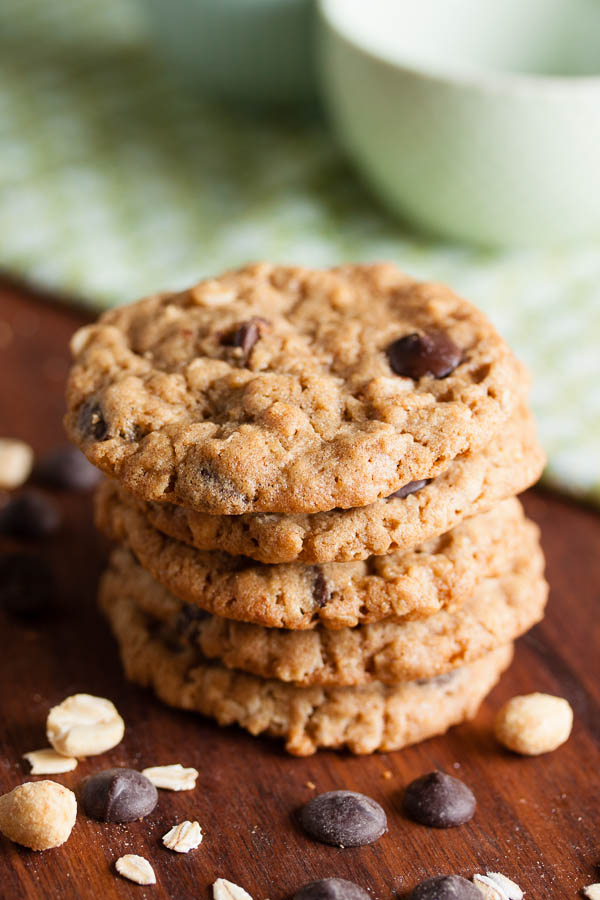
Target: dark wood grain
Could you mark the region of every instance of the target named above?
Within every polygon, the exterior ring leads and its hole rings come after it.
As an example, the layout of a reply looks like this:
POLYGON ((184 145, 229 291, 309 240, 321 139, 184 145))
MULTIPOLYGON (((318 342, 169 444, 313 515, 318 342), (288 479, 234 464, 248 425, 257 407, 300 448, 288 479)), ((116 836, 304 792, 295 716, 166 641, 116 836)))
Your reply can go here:
MULTIPOLYGON (((208 721, 164 708, 149 693, 125 683, 112 639, 94 604, 94 592, 107 548, 92 529, 89 497, 57 495, 66 517, 61 534, 39 547, 54 567, 60 586, 60 611, 47 621, 22 623, 0 615, 0 792, 29 779, 22 753, 45 746, 44 723, 48 707, 77 690, 111 697, 127 721, 126 737, 120 746, 106 755, 82 762, 77 770, 55 779, 75 789, 85 775, 109 765, 142 766, 175 762, 196 766, 201 772, 197 790, 180 794, 162 792, 156 812, 144 821, 125 826, 98 825, 80 814, 71 838, 64 847, 41 854, 21 849, 0 837, 0 898, 208 898, 211 881, 220 875, 243 885, 256 900, 280 900, 313 878, 336 875, 356 880, 379 899, 406 892, 419 880, 437 873, 497 869, 516 879, 530 898, 568 898, 599 876, 593 865, 600 860, 598 775, 600 740, 600 519, 595 512, 543 492, 530 492, 525 499, 528 511, 542 526, 552 592, 547 620, 519 642, 516 661, 475 720, 445 736, 399 753, 359 758, 327 751, 309 759, 287 758, 278 742, 252 738, 234 728, 221 730, 208 721), (540 689, 568 697, 576 712, 575 728, 571 740, 555 754, 524 760, 498 749, 489 731, 495 709, 512 694, 540 689), (365 792, 384 804, 389 816, 389 833, 373 846, 344 851, 313 843, 294 826, 293 811, 314 794, 311 781, 318 791, 344 787, 365 792), (479 807, 472 824, 453 830, 433 831, 405 820, 399 807, 403 784, 436 766, 460 776, 475 790, 479 807), (174 821, 198 818, 206 834, 201 848, 185 857, 163 849, 159 840, 174 821), (153 862, 159 884, 146 889, 126 882, 114 873, 114 859, 126 852, 138 852, 153 862)), ((25 438, 40 452, 63 441, 61 425, 63 380, 68 363, 67 339, 83 317, 41 303, 21 289, 0 288, 0 433, 25 438)))

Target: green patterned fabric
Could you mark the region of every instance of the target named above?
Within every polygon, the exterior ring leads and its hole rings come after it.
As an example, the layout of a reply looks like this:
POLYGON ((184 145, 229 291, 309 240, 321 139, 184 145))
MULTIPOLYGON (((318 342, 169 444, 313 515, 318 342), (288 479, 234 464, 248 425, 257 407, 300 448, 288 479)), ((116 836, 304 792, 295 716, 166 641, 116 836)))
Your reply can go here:
POLYGON ((144 25, 143 8, 125 0, 4 0, 0 5, 0 263, 5 269, 99 309, 163 288, 176 288, 245 261, 264 258, 324 266, 346 260, 392 259, 414 275, 444 280, 485 309, 535 374, 533 401, 549 460, 547 482, 600 502, 600 241, 565 251, 490 252, 438 243, 416 236, 386 215, 363 187, 317 116, 266 117, 225 108, 186 94, 178 86, 156 52, 144 25))

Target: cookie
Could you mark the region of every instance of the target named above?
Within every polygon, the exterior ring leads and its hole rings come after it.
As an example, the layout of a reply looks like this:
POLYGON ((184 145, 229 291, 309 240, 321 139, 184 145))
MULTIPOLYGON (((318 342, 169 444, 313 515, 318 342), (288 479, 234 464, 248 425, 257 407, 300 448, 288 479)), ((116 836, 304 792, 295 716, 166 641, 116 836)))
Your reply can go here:
POLYGON ((412 550, 360 561, 309 566, 294 563, 271 566, 217 552, 203 552, 168 537, 150 526, 137 510, 120 502, 116 490, 109 483, 98 492, 96 508, 96 524, 109 537, 126 545, 155 579, 183 600, 220 616, 270 627, 302 629, 314 627, 319 622, 327 628, 338 628, 385 619, 430 614, 442 608, 457 606, 470 595, 477 582, 504 570, 507 556, 520 542, 524 525, 523 511, 517 499, 504 501, 491 511, 463 522, 452 531, 412 550))
POLYGON ((548 591, 543 575, 543 556, 539 546, 537 526, 529 522, 521 529, 519 547, 502 575, 482 582, 462 608, 453 613, 442 611, 424 619, 415 619, 398 624, 387 621, 334 631, 321 628, 306 631, 266 628, 206 614, 196 606, 183 603, 163 588, 122 548, 114 550, 102 583, 102 595, 127 597, 144 613, 164 624, 164 632, 174 645, 193 646, 207 659, 216 659, 228 667, 302 686, 318 685, 341 686, 367 684, 377 681, 386 683, 435 677, 476 660, 498 647, 513 641, 541 619, 548 591))
POLYGON ((357 754, 394 750, 444 732, 453 725, 472 717, 512 658, 512 644, 494 651, 471 665, 455 670, 451 676, 422 682, 405 682, 391 687, 377 683, 364 687, 326 688, 318 687, 297 687, 239 672, 204 660, 193 650, 176 651, 161 637, 151 619, 140 612, 128 597, 103 593, 101 603, 117 640, 126 674, 130 680, 152 688, 160 699, 173 706, 198 712, 216 719, 220 725, 238 724, 254 735, 264 733, 285 739, 288 752, 301 756, 310 755, 320 747, 346 748, 357 754))
POLYGON ((123 488, 118 491, 121 501, 138 507, 150 524, 167 535, 203 550, 221 550, 234 555, 244 555, 265 563, 349 561, 411 548, 453 528, 464 518, 489 510, 498 502, 523 491, 540 477, 546 458, 537 440, 535 422, 524 401, 504 428, 480 452, 464 454, 453 461, 444 473, 429 481, 413 483, 410 493, 378 501, 366 507, 305 515, 251 514, 236 516, 211 515, 168 503, 152 503, 140 500, 123 488))
POLYGON ((524 372, 484 314, 440 284, 417 283, 391 265, 349 265, 327 271, 259 264, 206 281, 182 293, 156 295, 104 314, 98 323, 77 332, 72 341, 74 363, 68 383, 66 429, 94 465, 121 481, 133 493, 146 500, 169 501, 209 513, 230 515, 257 512, 306 513, 363 506, 390 495, 409 482, 437 476, 460 454, 482 448, 510 415, 518 396, 524 372))

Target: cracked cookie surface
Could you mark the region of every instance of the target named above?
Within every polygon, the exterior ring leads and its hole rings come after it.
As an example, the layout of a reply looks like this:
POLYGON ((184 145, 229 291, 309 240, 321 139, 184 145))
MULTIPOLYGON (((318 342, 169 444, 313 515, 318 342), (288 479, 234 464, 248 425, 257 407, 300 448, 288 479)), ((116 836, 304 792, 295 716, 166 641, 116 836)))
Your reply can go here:
POLYGON ((136 509, 121 502, 114 486, 106 482, 98 491, 96 501, 96 525, 110 538, 126 546, 155 579, 183 600, 219 616, 276 628, 309 629, 319 624, 334 629, 383 620, 427 615, 445 608, 454 608, 466 600, 479 580, 501 573, 522 539, 526 525, 521 504, 514 498, 504 501, 489 512, 464 521, 450 532, 409 550, 356 562, 328 563, 312 566, 297 563, 268 565, 218 552, 203 552, 166 536, 152 527, 136 509))
POLYGON ((108 596, 101 597, 102 606, 117 640, 126 674, 130 680, 153 689, 157 696, 167 704, 214 718, 221 725, 237 724, 254 735, 265 733, 285 740, 288 753, 301 756, 311 755, 320 747, 339 748, 346 747, 355 754, 394 750, 444 732, 450 727, 474 716, 480 704, 512 659, 512 644, 496 650, 474 663, 454 671, 451 676, 424 682, 405 682, 392 686, 376 683, 362 687, 329 688, 317 687, 297 687, 247 674, 205 661, 193 650, 175 651, 157 634, 152 619, 140 612, 127 596, 108 596))
POLYGON ((305 632, 268 628, 234 621, 205 613, 196 606, 184 603, 160 586, 122 547, 113 551, 108 569, 102 578, 101 596, 127 596, 141 612, 162 623, 173 644, 196 647, 206 659, 216 659, 228 667, 302 686, 316 685, 333 686, 357 685, 378 681, 387 683, 435 677, 476 660, 495 649, 514 640, 541 619, 549 590, 543 576, 544 563, 537 526, 530 522, 522 530, 520 542, 513 557, 507 560, 505 572, 492 579, 483 580, 460 609, 453 612, 441 611, 427 618, 400 623, 382 622, 334 631, 320 628, 305 632))
POLYGON ((359 508, 318 513, 289 515, 260 513, 235 516, 220 516, 203 513, 172 504, 142 501, 121 487, 118 494, 121 501, 137 507, 151 525, 169 536, 203 550, 220 550, 235 555, 244 555, 263 563, 350 561, 407 549, 448 531, 466 517, 488 511, 495 504, 526 489, 540 477, 545 461, 545 455, 537 440, 535 421, 524 401, 502 430, 480 452, 464 454, 453 461, 445 472, 403 497, 393 497, 359 508))
POLYGON ((326 271, 259 264, 202 283, 181 293, 156 295, 104 314, 98 322, 77 332, 72 341, 74 360, 67 391, 66 430, 91 461, 141 499, 171 502, 210 513, 231 515, 257 512, 306 513, 363 506, 390 495, 409 482, 436 477, 459 455, 481 448, 512 413, 524 372, 486 317, 443 285, 416 282, 391 265, 346 266, 326 271))

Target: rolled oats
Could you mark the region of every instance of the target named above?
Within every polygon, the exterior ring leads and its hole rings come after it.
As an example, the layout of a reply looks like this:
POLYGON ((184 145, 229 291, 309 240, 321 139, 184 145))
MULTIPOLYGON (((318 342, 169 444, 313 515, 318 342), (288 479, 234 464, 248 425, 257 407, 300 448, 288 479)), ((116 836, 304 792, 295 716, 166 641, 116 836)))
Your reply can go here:
POLYGON ((487 871, 486 876, 496 885, 501 889, 508 898, 508 900, 523 900, 524 893, 518 885, 504 875, 498 872, 487 871))
POLYGON ((66 756, 56 752, 52 747, 39 750, 30 752, 23 754, 23 758, 27 759, 31 766, 31 774, 36 775, 65 773, 71 771, 77 767, 78 763, 77 758, 66 756))
POLYGON ((234 883, 222 878, 218 878, 213 885, 213 896, 214 900, 252 900, 252 897, 242 888, 234 883))
POLYGON ((195 768, 185 768, 179 764, 173 764, 171 765, 150 767, 142 770, 142 774, 146 777, 158 788, 176 791, 182 791, 191 790, 195 788, 197 778, 199 774, 195 768))
POLYGON ((485 900, 508 900, 508 898, 504 891, 487 876, 479 874, 475 874, 472 879, 473 884, 477 887, 485 900))
POLYGON ((118 873, 129 880, 141 885, 148 885, 157 883, 154 871, 150 863, 145 858, 135 854, 127 854, 116 860, 115 867, 118 873))
POLYGON ((571 732, 573 721, 573 712, 568 702, 563 698, 541 693, 513 697, 500 710, 495 720, 494 731, 499 742, 509 749, 523 755, 537 755, 555 750, 567 740, 571 732))
POLYGON ((46 726, 47 738, 56 751, 66 756, 85 757, 100 754, 114 747, 122 740, 124 732, 124 722, 112 702, 106 699, 86 694, 77 694, 67 698, 49 711, 46 726))
POLYGON ((186 853, 198 847, 202 841, 203 837, 200 825, 197 821, 192 822, 187 820, 174 826, 163 836, 162 842, 167 848, 180 853, 186 853))
POLYGON ((0 798, 0 831, 12 841, 35 850, 45 850, 60 846, 68 839, 76 820, 77 806, 75 794, 63 786, 50 780, 24 783, 0 798))

